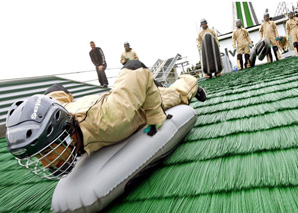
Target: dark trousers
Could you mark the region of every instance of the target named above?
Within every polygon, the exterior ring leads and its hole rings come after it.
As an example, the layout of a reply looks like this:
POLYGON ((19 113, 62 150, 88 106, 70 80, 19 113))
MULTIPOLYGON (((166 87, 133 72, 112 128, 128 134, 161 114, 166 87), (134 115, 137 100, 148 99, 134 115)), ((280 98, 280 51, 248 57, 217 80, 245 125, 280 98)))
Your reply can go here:
POLYGON ((98 78, 100 85, 104 85, 104 84, 108 85, 108 81, 105 73, 106 67, 105 65, 104 68, 100 71, 99 72, 98 67, 96 67, 96 71, 97 71, 98 78))

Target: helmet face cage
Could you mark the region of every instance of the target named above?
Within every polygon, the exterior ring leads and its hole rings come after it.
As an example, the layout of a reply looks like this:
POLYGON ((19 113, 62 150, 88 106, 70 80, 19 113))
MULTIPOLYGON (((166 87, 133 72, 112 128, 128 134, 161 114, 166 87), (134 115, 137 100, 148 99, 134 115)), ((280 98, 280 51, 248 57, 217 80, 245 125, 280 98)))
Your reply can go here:
POLYGON ((71 171, 75 164, 77 160, 77 154, 76 150, 77 146, 77 142, 72 146, 73 140, 71 136, 76 130, 72 128, 69 130, 65 130, 54 140, 41 150, 34 154, 29 157, 22 159, 16 157, 20 165, 28 169, 35 174, 43 178, 50 179, 59 179, 65 177, 71 171), (48 160, 48 156, 54 154, 55 157, 52 161, 48 160), (63 147, 63 150, 60 154, 57 150, 58 147, 63 147), (46 162, 44 166, 41 161, 46 162), (64 157, 63 154, 67 154, 67 157, 64 157), (63 162, 60 166, 59 164, 62 160, 63 162), (58 162, 58 164, 54 162, 58 162))

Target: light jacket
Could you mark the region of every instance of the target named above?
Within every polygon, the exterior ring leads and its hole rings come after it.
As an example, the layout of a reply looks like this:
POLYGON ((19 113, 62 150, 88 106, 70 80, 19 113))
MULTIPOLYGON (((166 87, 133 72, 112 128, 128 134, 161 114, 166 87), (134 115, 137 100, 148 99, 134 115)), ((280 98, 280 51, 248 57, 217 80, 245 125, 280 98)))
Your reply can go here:
POLYGON ((290 19, 286 22, 286 26, 287 34, 289 37, 290 35, 291 43, 297 42, 298 36, 298 19, 297 17, 293 17, 295 18, 290 19))
POLYGON ((241 27, 242 28, 236 28, 238 29, 234 30, 232 37, 232 44, 235 49, 236 47, 236 42, 237 44, 238 53, 250 53, 248 44, 252 45, 252 41, 251 40, 248 32, 245 28, 241 27))
POLYGON ((121 57, 120 62, 124 65, 127 61, 124 59, 128 58, 130 60, 139 60, 138 56, 137 56, 136 52, 132 51, 132 48, 130 48, 130 51, 126 52, 128 51, 123 52, 121 55, 121 57))
POLYGON ((219 46, 220 46, 219 43, 217 35, 214 30, 213 30, 208 27, 205 29, 204 29, 199 33, 198 38, 198 47, 200 51, 201 49, 203 37, 206 33, 211 33, 215 38, 218 45, 219 46))
POLYGON ((179 104, 189 104, 190 100, 195 96, 198 86, 196 78, 190 75, 181 75, 179 79, 169 88, 161 88, 161 93, 153 81, 153 76, 149 69, 144 66, 141 62, 134 60, 126 64, 121 71, 117 80, 113 88, 109 93, 102 95, 96 95, 86 96, 74 101, 72 95, 62 90, 50 92, 48 95, 60 102, 77 120, 82 131, 83 137, 84 149, 89 155, 93 152, 101 148, 121 141, 125 139, 145 125, 161 124, 167 119, 164 110, 179 104), (162 108, 163 103, 164 109, 162 108))
POLYGON ((279 37, 277 28, 275 23, 273 22, 275 21, 264 21, 261 25, 260 30, 259 28, 260 38, 261 40, 264 36, 264 38, 268 39, 269 43, 273 45, 273 46, 277 46, 276 37, 279 37))

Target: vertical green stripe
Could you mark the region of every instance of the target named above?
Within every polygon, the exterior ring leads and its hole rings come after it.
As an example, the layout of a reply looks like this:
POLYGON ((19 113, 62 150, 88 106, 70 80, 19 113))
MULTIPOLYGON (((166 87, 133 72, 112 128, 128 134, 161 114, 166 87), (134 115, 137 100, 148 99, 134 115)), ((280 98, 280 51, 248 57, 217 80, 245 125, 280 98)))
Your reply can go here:
POLYGON ((236 2, 237 16, 237 18, 241 20, 244 25, 243 19, 241 6, 241 2, 236 2))
POLYGON ((245 12, 246 19, 247 27, 250 27, 254 25, 251 17, 250 11, 248 5, 248 3, 247 2, 243 2, 244 14, 245 12))

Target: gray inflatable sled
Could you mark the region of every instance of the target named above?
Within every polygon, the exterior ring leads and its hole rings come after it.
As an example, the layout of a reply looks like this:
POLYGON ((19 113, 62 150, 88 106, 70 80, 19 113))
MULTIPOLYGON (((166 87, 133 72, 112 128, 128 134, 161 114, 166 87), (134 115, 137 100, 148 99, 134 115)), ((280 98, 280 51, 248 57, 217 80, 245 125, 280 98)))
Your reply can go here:
POLYGON ((79 212, 97 212, 101 210, 117 197, 123 193, 128 183, 142 171, 149 167, 151 163, 160 158, 173 149, 190 131, 194 125, 197 117, 194 109, 187 105, 178 105, 165 112, 174 116, 165 122, 153 137, 148 136, 147 134, 143 133, 143 129, 134 134, 130 137, 122 142, 108 147, 103 148, 87 157, 87 155, 83 155, 71 173, 66 177, 61 179, 57 185, 52 198, 52 210, 55 212, 68 212, 72 211, 79 212))
POLYGON ((258 58, 261 62, 264 59, 268 52, 269 48, 269 42, 266 38, 262 39, 258 42, 256 44, 252 51, 250 56, 250 60, 251 66, 255 66, 256 58, 258 55, 258 58))
POLYGON ((206 33, 203 37, 202 44, 202 48, 201 46, 202 52, 202 62, 203 72, 206 74, 218 73, 222 71, 223 67, 222 62, 220 51, 217 43, 216 40, 212 34, 208 33, 206 33))

